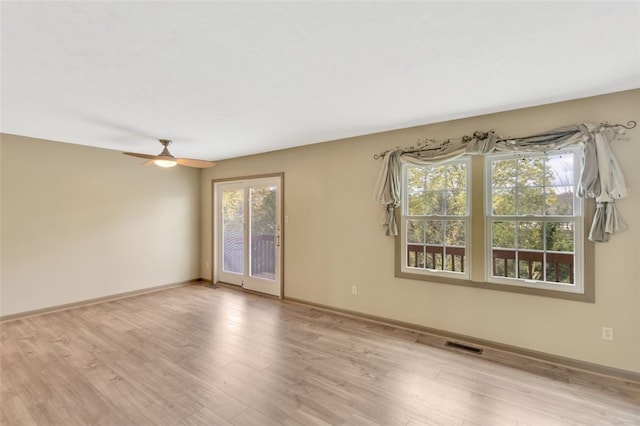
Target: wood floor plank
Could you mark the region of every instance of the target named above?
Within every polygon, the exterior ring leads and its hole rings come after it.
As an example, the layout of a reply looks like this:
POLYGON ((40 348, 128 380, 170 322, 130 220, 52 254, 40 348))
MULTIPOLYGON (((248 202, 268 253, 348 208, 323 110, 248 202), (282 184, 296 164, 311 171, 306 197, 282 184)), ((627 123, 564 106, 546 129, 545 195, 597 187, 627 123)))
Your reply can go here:
POLYGON ((234 426, 252 426, 256 425, 271 426, 275 426, 283 424, 274 420, 270 417, 255 409, 250 407, 246 410, 234 418, 231 422, 234 426))
POLYGON ((176 425, 183 426, 196 426, 203 425, 228 426, 233 425, 224 419, 217 415, 215 411, 210 409, 207 407, 202 407, 201 409, 197 410, 178 423, 176 425))
POLYGON ((1 400, 0 409, 0 424, 4 424, 8 425, 12 423, 19 424, 34 424, 35 422, 28 409, 19 396, 3 396, 1 400))
POLYGON ((310 307, 228 289, 192 285, 0 323, 0 424, 15 425, 292 425, 404 425, 640 425, 640 406, 608 391, 568 381, 557 381, 464 354, 444 350, 422 344, 420 333, 336 314, 310 307))

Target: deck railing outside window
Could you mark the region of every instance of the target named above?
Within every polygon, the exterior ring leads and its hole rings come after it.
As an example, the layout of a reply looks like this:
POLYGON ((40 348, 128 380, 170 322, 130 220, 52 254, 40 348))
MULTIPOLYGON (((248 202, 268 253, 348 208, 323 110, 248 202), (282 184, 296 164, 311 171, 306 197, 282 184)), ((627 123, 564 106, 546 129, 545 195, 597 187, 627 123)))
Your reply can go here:
MULTIPOLYGON (((546 269, 546 281, 551 282, 574 283, 574 253, 557 253, 520 250, 498 249, 492 249, 492 270, 493 276, 526 279, 540 281, 544 281, 544 272, 546 269), (519 266, 516 269, 516 258, 519 266)), ((453 272, 464 272, 465 258, 465 247, 407 244, 407 267, 426 269, 445 270, 453 272)))
POLYGON ((254 235, 251 239, 251 271, 253 276, 264 274, 275 274, 275 235, 254 235))

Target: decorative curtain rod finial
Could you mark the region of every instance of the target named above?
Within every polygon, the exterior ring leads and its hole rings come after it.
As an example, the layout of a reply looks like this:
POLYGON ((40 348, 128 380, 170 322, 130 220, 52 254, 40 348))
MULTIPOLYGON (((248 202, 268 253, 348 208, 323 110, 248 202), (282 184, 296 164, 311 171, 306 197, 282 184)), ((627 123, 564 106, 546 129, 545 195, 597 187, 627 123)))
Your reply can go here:
POLYGON ((626 123, 626 125, 622 124, 610 124, 607 122, 602 123, 603 127, 620 127, 629 130, 633 129, 637 126, 637 122, 633 120, 631 120, 626 123))
POLYGON ((373 155, 374 160, 377 160, 384 157, 389 151, 386 151, 378 153, 373 155))

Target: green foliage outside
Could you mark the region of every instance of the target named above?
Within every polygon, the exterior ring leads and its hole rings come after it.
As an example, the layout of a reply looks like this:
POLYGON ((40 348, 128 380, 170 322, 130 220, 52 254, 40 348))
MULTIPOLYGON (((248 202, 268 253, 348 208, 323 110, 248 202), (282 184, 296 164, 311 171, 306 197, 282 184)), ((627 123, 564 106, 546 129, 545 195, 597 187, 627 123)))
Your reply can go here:
POLYGON ((242 223, 243 219, 243 211, 244 207, 243 200, 244 191, 241 188, 236 190, 226 190, 222 192, 222 208, 223 222, 226 226, 227 224, 242 223))
MULTIPOLYGON (((276 192, 274 187, 254 187, 250 189, 250 195, 251 229, 253 235, 275 235, 276 201, 276 192)), ((244 218, 244 189, 238 189, 236 190, 227 190, 222 193, 223 201, 222 199, 223 210, 222 214, 224 227, 229 230, 234 229, 242 229, 244 218)))
POLYGON ((253 187, 250 191, 251 213, 251 231, 253 236, 275 236, 276 230, 276 191, 275 187, 268 186, 264 187, 253 187))

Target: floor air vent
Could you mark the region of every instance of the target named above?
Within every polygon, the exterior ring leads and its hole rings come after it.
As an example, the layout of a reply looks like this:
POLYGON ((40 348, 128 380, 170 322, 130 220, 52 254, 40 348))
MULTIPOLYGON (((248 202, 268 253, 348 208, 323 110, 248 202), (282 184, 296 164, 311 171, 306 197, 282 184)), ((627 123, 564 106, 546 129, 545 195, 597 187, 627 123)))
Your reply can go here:
POLYGON ((447 341, 445 345, 447 347, 462 350, 466 352, 472 353, 474 354, 481 355, 483 351, 482 349, 462 344, 450 341, 447 341))

